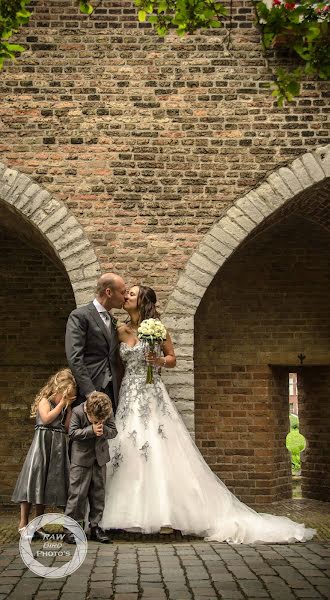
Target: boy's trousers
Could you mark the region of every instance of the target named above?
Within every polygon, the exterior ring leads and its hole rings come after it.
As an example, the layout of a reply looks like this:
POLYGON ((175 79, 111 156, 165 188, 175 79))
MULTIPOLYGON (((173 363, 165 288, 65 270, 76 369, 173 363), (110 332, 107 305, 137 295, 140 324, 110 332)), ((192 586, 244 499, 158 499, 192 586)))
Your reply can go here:
POLYGON ((65 514, 79 522, 85 520, 86 508, 86 501, 89 500, 90 509, 89 512, 89 520, 91 528, 99 525, 102 518, 104 508, 105 496, 106 465, 99 466, 96 460, 91 466, 85 466, 70 464, 70 479, 68 497, 65 514))

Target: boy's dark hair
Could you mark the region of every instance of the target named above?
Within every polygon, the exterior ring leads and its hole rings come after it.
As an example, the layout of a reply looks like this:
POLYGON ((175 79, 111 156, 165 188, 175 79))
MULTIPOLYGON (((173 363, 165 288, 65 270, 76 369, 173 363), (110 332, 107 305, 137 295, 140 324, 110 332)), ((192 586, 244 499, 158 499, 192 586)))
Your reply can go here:
POLYGON ((111 400, 107 394, 98 391, 94 391, 87 397, 86 404, 86 412, 91 416, 95 418, 100 421, 104 420, 112 415, 112 405, 111 400))

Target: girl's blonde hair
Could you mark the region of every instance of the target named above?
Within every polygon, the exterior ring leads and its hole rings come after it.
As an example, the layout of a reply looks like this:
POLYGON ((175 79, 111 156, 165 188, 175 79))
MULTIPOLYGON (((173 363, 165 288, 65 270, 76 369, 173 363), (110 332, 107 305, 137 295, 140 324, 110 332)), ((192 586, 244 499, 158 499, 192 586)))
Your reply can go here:
POLYGON ((30 416, 35 418, 40 401, 44 398, 51 399, 57 394, 61 394, 64 400, 66 400, 66 408, 73 402, 76 396, 77 388, 76 382, 70 369, 66 368, 59 371, 50 377, 44 387, 40 390, 31 406, 31 411, 30 416))

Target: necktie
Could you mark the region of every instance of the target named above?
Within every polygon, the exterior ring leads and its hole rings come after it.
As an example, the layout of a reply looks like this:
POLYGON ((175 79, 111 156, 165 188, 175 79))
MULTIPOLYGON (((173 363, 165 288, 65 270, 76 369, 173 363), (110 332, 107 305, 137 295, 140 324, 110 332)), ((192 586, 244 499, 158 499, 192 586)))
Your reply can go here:
POLYGON ((107 311, 103 311, 101 314, 106 325, 109 330, 110 328, 111 318, 108 312, 107 311))

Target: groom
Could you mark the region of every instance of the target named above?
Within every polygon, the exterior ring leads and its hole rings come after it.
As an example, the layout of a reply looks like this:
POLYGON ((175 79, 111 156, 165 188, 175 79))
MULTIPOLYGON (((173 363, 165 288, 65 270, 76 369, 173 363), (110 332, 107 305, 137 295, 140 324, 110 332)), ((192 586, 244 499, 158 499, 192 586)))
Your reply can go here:
POLYGON ((118 340, 115 323, 109 311, 115 308, 122 308, 126 295, 126 286, 124 281, 120 276, 113 273, 105 273, 98 279, 95 299, 87 305, 78 308, 72 311, 68 319, 66 331, 65 345, 67 360, 77 383, 77 397, 72 406, 76 406, 84 402, 89 394, 95 390, 104 392, 111 398, 113 405, 113 413, 117 412, 118 396, 122 375, 122 366, 119 355, 118 340))

